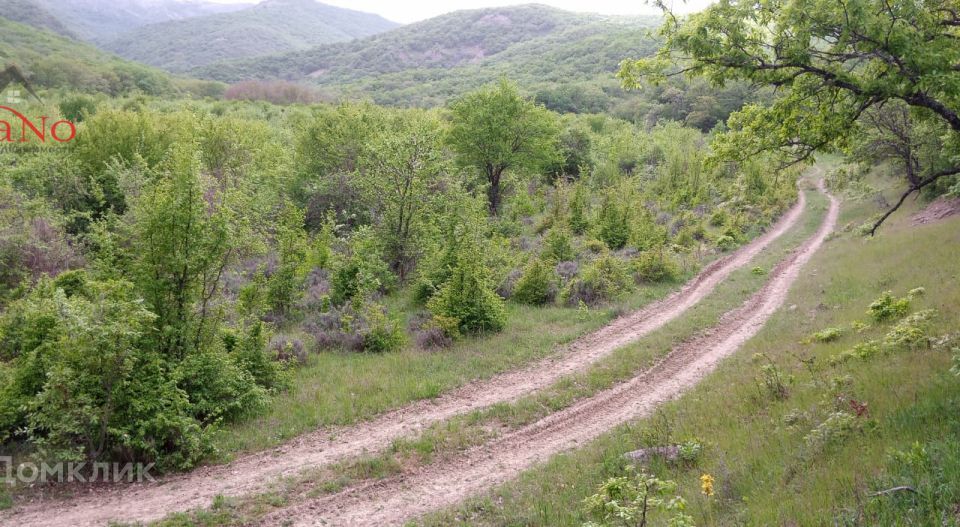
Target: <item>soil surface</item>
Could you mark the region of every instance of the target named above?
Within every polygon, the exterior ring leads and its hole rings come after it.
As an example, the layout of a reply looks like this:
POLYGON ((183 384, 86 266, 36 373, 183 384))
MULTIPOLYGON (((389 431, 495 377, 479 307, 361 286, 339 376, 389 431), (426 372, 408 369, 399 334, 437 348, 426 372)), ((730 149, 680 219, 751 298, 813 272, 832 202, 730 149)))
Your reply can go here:
MULTIPOLYGON (((165 477, 154 483, 92 488, 72 498, 35 499, 0 514, 0 524, 24 526, 69 525, 77 527, 107 524, 112 521, 141 522, 160 519, 171 513, 209 506, 215 496, 241 496, 265 490, 277 479, 359 455, 382 451, 398 437, 412 436, 431 425, 454 416, 499 403, 512 401, 544 388, 676 319, 712 292, 716 286, 795 225, 806 207, 803 191, 797 203, 769 231, 738 250, 708 265, 680 290, 571 343, 551 357, 521 369, 467 384, 433 399, 413 403, 352 426, 318 429, 269 451, 245 455, 228 464, 198 468, 190 473, 165 477)), ((375 483, 369 490, 354 489, 272 517, 279 524, 292 513, 309 524, 312 518, 336 519, 344 511, 341 524, 387 525, 451 503, 506 479, 557 451, 570 448, 644 412, 696 381, 718 359, 733 350, 728 347, 705 353, 676 350, 659 366, 625 384, 580 403, 467 455, 460 466, 433 467, 415 476, 375 483), (436 488, 421 486, 436 480, 436 488)), ((797 272, 790 265, 779 268, 770 283, 782 284, 783 291, 772 291, 769 283, 763 292, 775 300, 767 311, 775 309, 793 278, 797 272)), ((820 244, 810 241, 804 251, 789 259, 798 268, 820 244)), ((747 331, 747 314, 733 315, 745 320, 730 322, 747 331)), ((719 337, 711 337, 700 344, 701 348, 719 337)))
POLYGON ((914 214, 911 218, 913 225, 919 225, 937 222, 954 215, 960 214, 960 197, 953 198, 941 197, 933 201, 923 210, 914 214))

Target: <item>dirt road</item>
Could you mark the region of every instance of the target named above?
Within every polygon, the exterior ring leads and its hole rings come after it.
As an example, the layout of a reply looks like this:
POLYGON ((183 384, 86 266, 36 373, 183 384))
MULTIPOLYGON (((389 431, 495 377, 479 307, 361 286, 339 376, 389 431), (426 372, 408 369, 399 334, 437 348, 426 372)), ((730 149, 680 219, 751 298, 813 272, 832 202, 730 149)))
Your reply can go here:
MULTIPOLYGON (((276 479, 354 456, 384 450, 395 438, 413 435, 432 424, 469 411, 516 399, 551 385, 565 376, 580 371, 613 351, 646 335, 681 315, 713 291, 716 286, 796 224, 806 206, 802 191, 799 200, 768 232, 730 255, 715 261, 679 291, 664 299, 618 319, 601 329, 577 340, 555 356, 519 370, 465 385, 433 400, 417 402, 384 414, 373 420, 337 429, 323 429, 307 434, 276 449, 244 456, 229 464, 198 469, 188 474, 168 477, 154 484, 124 486, 114 489, 103 489, 69 500, 28 503, 0 515, 0 524, 14 524, 24 527, 55 524, 77 526, 105 525, 111 521, 152 521, 171 513, 208 506, 216 495, 239 496, 264 490, 276 479)), ((509 461, 515 472, 540 458, 532 457, 509 461)), ((477 480, 476 488, 482 488, 487 476, 477 480)))
POLYGON ((817 232, 774 269, 767 284, 740 307, 724 315, 719 324, 692 341, 674 350, 657 365, 629 381, 579 402, 572 406, 440 464, 428 466, 415 473, 371 483, 275 512, 263 521, 264 525, 374 525, 381 526, 400 525, 422 514, 452 505, 517 476, 523 471, 559 452, 577 447, 626 422, 650 414, 653 409, 691 387, 759 331, 772 314, 781 306, 803 267, 820 247, 836 225, 840 204, 830 195, 830 208, 817 232))

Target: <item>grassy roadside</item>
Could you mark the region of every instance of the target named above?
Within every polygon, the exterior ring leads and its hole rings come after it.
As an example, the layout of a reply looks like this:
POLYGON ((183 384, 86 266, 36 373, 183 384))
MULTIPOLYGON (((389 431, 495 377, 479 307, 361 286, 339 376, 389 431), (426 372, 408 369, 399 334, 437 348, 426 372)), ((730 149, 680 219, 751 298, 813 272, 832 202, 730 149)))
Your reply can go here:
MULTIPOLYGON (((876 240, 864 240, 848 230, 833 238, 812 260, 786 302, 790 308, 777 312, 759 334, 698 386, 651 417, 619 428, 584 448, 555 458, 486 496, 424 520, 426 525, 496 525, 577 526, 590 519, 582 511, 582 502, 604 479, 624 474, 623 452, 695 439, 706 447, 697 461, 680 466, 656 460, 646 468, 659 477, 677 482, 697 525, 958 525, 960 519, 960 380, 949 372, 951 344, 892 348, 869 357, 831 364, 831 359, 863 342, 886 339, 898 322, 873 323, 864 311, 886 289, 902 297, 913 288, 924 286, 927 294, 913 299, 909 312, 931 308, 939 312, 926 331, 927 336, 957 335, 960 312, 960 217, 923 227, 909 227, 909 210, 899 213, 876 240), (768 356, 785 387, 783 398, 772 396, 756 353, 768 356), (841 335, 826 342, 804 343, 815 333, 828 328, 841 328, 841 335), (710 498, 699 492, 702 473, 715 477, 716 493, 710 498), (916 489, 873 498, 873 492, 905 484, 916 489)), ((872 202, 845 203, 840 224, 859 225, 878 210, 872 202)))
POLYGON ((820 224, 826 209, 826 199, 816 191, 807 191, 807 208, 797 225, 761 253, 745 267, 736 271, 711 294, 681 317, 636 343, 618 350, 583 373, 562 380, 545 390, 512 403, 506 403, 460 416, 433 426, 418 437, 399 439, 384 453, 306 472, 297 478, 283 482, 270 492, 256 496, 218 501, 210 510, 172 516, 159 524, 167 527, 191 525, 241 525, 252 521, 273 509, 325 493, 333 492, 363 480, 383 478, 420 465, 436 461, 464 449, 484 442, 504 432, 528 424, 625 379, 644 369, 679 343, 694 336, 704 328, 714 325, 722 314, 738 306, 766 282, 765 270, 772 268, 785 254, 808 238, 820 224))
MULTIPOLYGON (((489 378, 499 373, 517 369, 555 353, 559 347, 600 328, 624 312, 633 311, 662 298, 677 290, 703 266, 721 255, 708 254, 686 258, 680 279, 673 283, 645 284, 607 306, 587 310, 554 306, 536 307, 507 303, 507 326, 501 333, 463 340, 442 351, 428 351, 409 344, 401 352, 385 354, 343 353, 330 352, 311 355, 306 365, 296 370, 289 390, 275 397, 262 414, 222 428, 215 437, 217 456, 210 462, 227 462, 236 454, 267 449, 322 426, 347 425, 364 420, 411 402, 432 398, 474 380, 489 378)), ((399 294, 386 299, 388 303, 402 305, 410 302, 408 295, 399 294)))
POLYGON ((680 287, 682 282, 644 285, 611 306, 587 310, 558 307, 539 308, 508 303, 508 326, 500 333, 461 341, 440 352, 426 351, 410 346, 399 352, 386 354, 342 353, 329 352, 311 355, 307 365, 296 370, 289 390, 277 396, 263 414, 224 429, 218 434, 216 445, 224 457, 216 461, 228 461, 232 454, 266 449, 323 426, 346 425, 367 419, 416 400, 430 399, 473 380, 489 378, 499 373, 516 369, 556 352, 559 347, 603 326, 621 313, 639 308, 666 296, 680 287))

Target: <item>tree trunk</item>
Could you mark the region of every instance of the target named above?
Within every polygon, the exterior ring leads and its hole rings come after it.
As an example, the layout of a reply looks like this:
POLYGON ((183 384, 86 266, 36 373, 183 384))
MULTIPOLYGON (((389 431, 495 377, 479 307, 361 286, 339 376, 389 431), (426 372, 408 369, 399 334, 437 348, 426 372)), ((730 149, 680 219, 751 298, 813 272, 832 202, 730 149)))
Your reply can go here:
POLYGON ((489 211, 491 216, 498 216, 500 211, 501 195, 501 190, 500 185, 503 168, 497 167, 488 167, 488 173, 489 187, 488 191, 489 211))

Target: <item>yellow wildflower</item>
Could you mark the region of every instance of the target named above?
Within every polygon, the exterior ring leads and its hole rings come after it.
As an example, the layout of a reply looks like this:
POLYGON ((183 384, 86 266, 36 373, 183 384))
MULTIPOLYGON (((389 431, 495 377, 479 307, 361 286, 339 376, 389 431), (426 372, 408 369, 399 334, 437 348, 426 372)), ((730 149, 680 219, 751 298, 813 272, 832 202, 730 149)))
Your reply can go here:
POLYGON ((701 490, 704 495, 709 496, 714 496, 714 476, 707 474, 703 474, 700 478, 701 486, 701 490))

